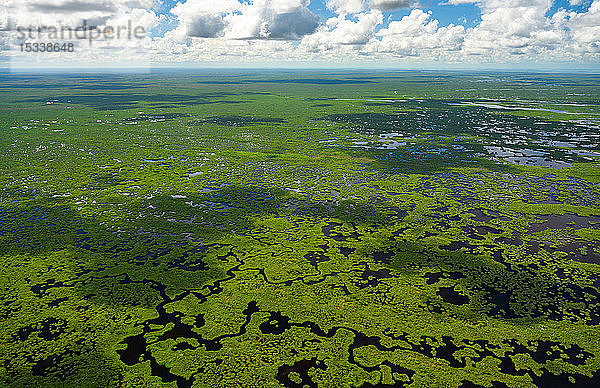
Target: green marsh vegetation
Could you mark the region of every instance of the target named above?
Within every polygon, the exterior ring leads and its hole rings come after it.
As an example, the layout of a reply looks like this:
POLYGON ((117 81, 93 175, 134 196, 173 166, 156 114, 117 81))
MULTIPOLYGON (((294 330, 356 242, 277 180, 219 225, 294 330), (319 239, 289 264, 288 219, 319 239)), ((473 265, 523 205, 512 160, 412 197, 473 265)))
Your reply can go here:
POLYGON ((598 386, 600 382, 600 146, 599 78, 592 76, 489 74, 282 72, 233 71, 139 75, 1 75, 0 195, 1 325, 0 379, 5 386, 224 387, 495 387, 598 386))

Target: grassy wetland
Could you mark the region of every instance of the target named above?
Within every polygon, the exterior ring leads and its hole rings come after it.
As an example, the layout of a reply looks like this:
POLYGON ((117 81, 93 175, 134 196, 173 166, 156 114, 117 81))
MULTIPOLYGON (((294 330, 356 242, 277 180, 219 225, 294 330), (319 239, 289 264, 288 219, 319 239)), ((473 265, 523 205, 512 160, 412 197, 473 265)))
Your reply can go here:
POLYGON ((228 71, 218 72, 93 75, 0 75, 0 385, 14 387, 561 387, 600 387, 600 78, 596 76, 461 73, 228 71))

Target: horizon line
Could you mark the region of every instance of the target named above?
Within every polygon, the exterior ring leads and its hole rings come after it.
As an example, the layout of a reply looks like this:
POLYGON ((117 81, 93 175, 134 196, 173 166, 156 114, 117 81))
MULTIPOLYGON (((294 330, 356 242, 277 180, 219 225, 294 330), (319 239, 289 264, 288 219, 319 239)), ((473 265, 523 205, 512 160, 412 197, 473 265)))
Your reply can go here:
POLYGON ((191 71, 250 71, 347 71, 366 72, 370 71, 387 72, 396 72, 417 73, 421 72, 442 73, 512 73, 535 74, 575 74, 600 75, 600 70, 589 68, 554 69, 532 68, 510 68, 506 67, 490 68, 450 68, 446 69, 436 68, 424 68, 420 69, 383 66, 382 67, 336 66, 311 67, 307 66, 266 66, 262 67, 242 66, 219 67, 213 66, 124 66, 120 67, 112 66, 72 67, 0 67, 0 74, 39 73, 95 72, 134 73, 141 73, 191 71))

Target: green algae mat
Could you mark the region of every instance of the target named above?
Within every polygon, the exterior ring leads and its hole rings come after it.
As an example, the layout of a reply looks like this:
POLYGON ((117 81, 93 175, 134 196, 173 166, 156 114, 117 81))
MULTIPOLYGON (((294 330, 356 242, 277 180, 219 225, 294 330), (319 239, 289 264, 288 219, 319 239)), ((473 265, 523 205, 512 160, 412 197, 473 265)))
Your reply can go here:
POLYGON ((13 387, 600 387, 600 77, 563 75, 304 71, 236 71, 230 70, 118 75, 86 74, 0 75, 0 386, 13 387))

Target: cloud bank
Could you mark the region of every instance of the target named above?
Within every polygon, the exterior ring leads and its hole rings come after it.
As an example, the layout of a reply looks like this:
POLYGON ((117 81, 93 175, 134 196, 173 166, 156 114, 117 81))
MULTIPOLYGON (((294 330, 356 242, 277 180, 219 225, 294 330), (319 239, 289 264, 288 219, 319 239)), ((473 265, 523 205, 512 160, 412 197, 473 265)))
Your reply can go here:
MULTIPOLYGON (((161 14, 154 0, 0 0, 0 22, 3 47, 14 47, 19 44, 9 32, 18 26, 77 25, 85 19, 88 24, 103 25, 132 21, 155 33, 142 42, 111 42, 110 49, 104 51, 106 58, 116 60, 127 51, 129 57, 157 63, 179 62, 192 63, 210 63, 227 61, 254 62, 351 62, 386 63, 408 59, 412 61, 457 63, 576 62, 600 63, 600 0, 570 0, 570 6, 556 8, 553 0, 445 0, 439 2, 450 8, 468 3, 480 10, 480 20, 468 26, 458 20, 451 24, 442 25, 434 13, 419 5, 419 1, 401 0, 323 0, 322 5, 330 14, 317 13, 309 0, 184 0, 161 14)), ((90 52, 82 52, 80 57, 93 56, 90 52)), ((12 49, 11 56, 19 56, 12 49)))

